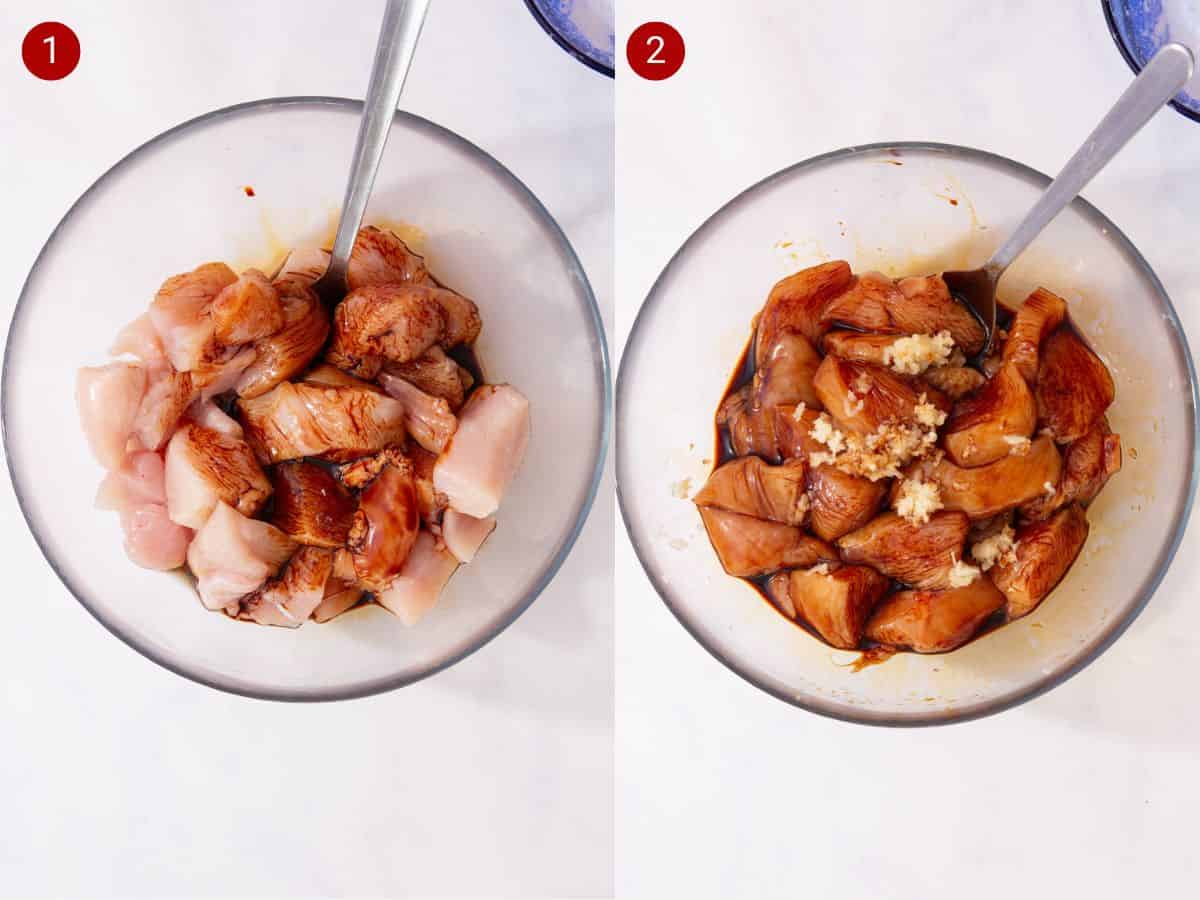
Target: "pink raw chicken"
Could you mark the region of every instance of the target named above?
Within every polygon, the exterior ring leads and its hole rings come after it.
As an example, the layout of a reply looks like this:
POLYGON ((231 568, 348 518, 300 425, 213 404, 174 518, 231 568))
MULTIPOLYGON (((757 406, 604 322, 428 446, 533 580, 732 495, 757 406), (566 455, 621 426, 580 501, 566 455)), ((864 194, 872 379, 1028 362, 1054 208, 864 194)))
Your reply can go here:
POLYGON ((528 400, 510 384, 480 386, 460 411, 458 428, 448 448, 438 460, 433 475, 435 489, 446 496, 452 508, 476 518, 485 518, 495 513, 507 488, 519 467, 528 442, 530 427, 528 400))
POLYGON ((121 330, 110 349, 110 354, 114 356, 131 355, 147 365, 157 365, 166 362, 164 350, 149 314, 144 312, 121 330))
POLYGON ((87 441, 96 459, 109 470, 119 468, 124 459, 127 445, 147 383, 146 372, 142 367, 129 363, 118 362, 99 367, 87 367, 80 369, 77 376, 76 397, 79 414, 87 441))
POLYGON ((295 628, 303 624, 322 602, 333 565, 333 550, 305 546, 296 552, 278 578, 273 579, 263 588, 241 602, 239 617, 261 624, 295 628))
POLYGON ((458 424, 447 400, 427 394, 401 377, 385 372, 380 373, 378 380, 388 395, 400 401, 404 408, 404 420, 407 431, 420 446, 432 453, 439 454, 443 452, 453 436, 458 424))
POLYGON ((439 548, 435 539, 429 532, 421 530, 403 568, 388 589, 377 595, 377 601, 400 619, 403 625, 410 627, 416 624, 436 603, 445 585, 459 564, 457 559, 445 548, 439 548))
POLYGON ((187 557, 192 536, 192 531, 171 521, 167 514, 166 507, 160 503, 137 503, 121 509, 120 522, 125 535, 124 546, 129 559, 141 567, 154 570, 170 570, 180 567, 187 557))
POLYGON ((260 467, 252 449, 241 436, 207 428, 194 423, 187 423, 177 430, 168 445, 165 462, 165 482, 168 510, 173 521, 192 528, 201 528, 219 501, 227 503, 245 515, 254 515, 272 492, 271 482, 260 467))
POLYGON ((348 581, 331 575, 326 584, 324 597, 312 613, 312 618, 319 623, 323 623, 332 619, 354 607, 363 596, 364 591, 352 581, 348 581))
POLYGON ((168 363, 149 368, 147 375, 147 386, 139 405, 133 425, 133 436, 141 449, 158 450, 165 446, 184 412, 197 396, 192 383, 191 373, 175 371, 168 363))
POLYGON ((135 451, 128 456, 120 467, 109 472, 98 489, 95 502, 96 507, 103 510, 121 511, 127 507, 146 503, 165 504, 166 496, 164 473, 164 462, 162 456, 152 451, 135 451))
POLYGON ((462 563, 470 563, 483 543, 496 527, 496 518, 491 516, 481 519, 472 517, 453 509, 447 509, 444 514, 442 525, 442 537, 447 549, 462 563))
POLYGON ((208 609, 219 610, 260 588, 296 550, 298 545, 285 534, 268 523, 247 518, 225 503, 219 503, 195 537, 187 553, 187 561, 198 582, 197 586, 202 602, 208 609))
POLYGON ((225 287, 237 281, 237 275, 225 263, 208 263, 198 267, 193 271, 169 277, 159 289, 151 305, 149 315, 160 338, 167 357, 176 370, 184 372, 197 367, 212 343, 214 334, 214 322, 209 313, 212 302, 225 287))

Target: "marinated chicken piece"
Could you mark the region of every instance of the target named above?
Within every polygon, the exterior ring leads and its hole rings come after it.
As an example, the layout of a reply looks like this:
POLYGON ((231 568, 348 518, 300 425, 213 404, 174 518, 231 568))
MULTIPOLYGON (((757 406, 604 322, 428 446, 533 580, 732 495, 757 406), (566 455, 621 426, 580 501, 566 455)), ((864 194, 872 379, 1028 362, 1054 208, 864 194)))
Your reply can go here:
POLYGON ((200 426, 230 437, 240 438, 244 437, 244 432, 240 424, 226 413, 214 402, 209 400, 193 403, 186 412, 186 419, 200 426))
POLYGON ((424 617, 437 602, 446 584, 458 566, 458 560, 446 549, 440 545, 428 531, 422 530, 418 536, 400 574, 392 582, 390 587, 376 596, 378 603, 398 617, 403 625, 411 627, 424 617))
POLYGON ((229 346, 252 342, 268 336, 281 329, 284 324, 284 316, 279 293, 262 272, 256 269, 247 269, 234 283, 223 288, 213 301, 210 312, 214 328, 214 335, 218 343, 229 346))
POLYGON ((214 345, 212 352, 200 361, 197 366, 187 373, 193 390, 201 399, 209 399, 233 390, 257 357, 257 350, 252 346, 238 346, 226 348, 214 345))
POLYGON ((886 424, 918 424, 920 417, 918 407, 926 404, 937 410, 948 411, 949 405, 943 396, 933 391, 926 391, 923 405, 921 390, 911 382, 886 369, 846 361, 833 356, 826 356, 814 377, 814 386, 820 401, 841 429, 868 435, 886 424))
POLYGON ((958 400, 984 385, 987 379, 980 371, 966 366, 944 366, 928 369, 923 376, 924 380, 934 388, 944 394, 951 400, 958 400))
POLYGON ((238 404, 248 440, 263 464, 336 452, 344 455, 363 456, 371 454, 403 440, 405 411, 403 404, 381 393, 352 387, 335 387, 321 384, 284 382, 260 397, 239 399, 238 404))
POLYGON ((139 316, 122 329, 109 350, 112 356, 131 355, 147 366, 158 366, 166 363, 166 356, 160 339, 148 312, 139 316))
POLYGON ((98 509, 119 511, 132 506, 146 503, 165 505, 166 495, 163 457, 157 453, 148 451, 135 451, 125 458, 119 468, 108 471, 97 492, 95 505, 98 509))
POLYGON ((171 521, 163 503, 132 502, 120 510, 120 522, 124 535, 124 549, 130 560, 140 567, 164 571, 179 568, 185 561, 194 534, 191 530, 171 521))
POLYGON ((347 581, 331 576, 326 584, 324 597, 312 613, 313 620, 319 623, 327 622, 358 605, 366 592, 352 581, 347 581))
POLYGON ((1064 321, 1067 313, 1067 304, 1062 298, 1042 288, 1037 288, 1015 312, 1002 352, 1002 362, 1014 364, 1026 382, 1033 383, 1038 371, 1039 349, 1044 339, 1064 321))
POLYGON ((259 624, 295 628, 303 624, 323 602, 327 583, 331 574, 333 563, 333 551, 305 545, 297 550, 278 577, 272 579, 263 587, 240 601, 238 618, 255 622, 259 624))
POLYGON ((811 530, 823 540, 833 541, 866 525, 879 509, 888 490, 887 480, 873 481, 843 472, 831 465, 822 465, 809 469, 806 479, 807 496, 809 500, 811 530))
POLYGON ((439 343, 445 351, 462 344, 470 344, 477 339, 482 329, 482 322, 476 303, 453 291, 442 288, 434 295, 443 309, 445 324, 439 343))
POLYGON ((237 281, 237 276, 225 263, 207 263, 190 272, 169 277, 159 289, 151 305, 149 314, 161 341, 166 355, 172 366, 179 372, 185 372, 195 368, 209 351, 214 338, 214 320, 210 314, 213 301, 223 289, 237 281))
POLYGON ((194 538, 187 552, 187 562, 197 581, 197 587, 203 604, 210 610, 220 610, 261 587, 299 547, 292 539, 268 523, 247 518, 225 503, 218 503, 216 508, 194 538))
POLYGON ((1068 445, 1063 452, 1062 476, 1053 494, 1043 494, 1020 507, 1020 516, 1027 521, 1043 520, 1065 505, 1076 502, 1086 505, 1092 501, 1110 477, 1121 469, 1122 461, 1120 437, 1111 432, 1106 417, 1102 418, 1082 437, 1068 445))
POLYGON ((699 511, 710 539, 725 570, 731 575, 742 577, 755 577, 786 568, 806 568, 821 562, 837 562, 837 553, 832 546, 805 533, 801 528, 761 519, 712 507, 701 507, 699 511))
POLYGON ((297 247, 290 251, 274 280, 277 287, 284 280, 296 282, 303 285, 310 286, 320 279, 328 269, 331 259, 331 253, 327 250, 315 247, 297 247))
POLYGON ((914 524, 895 513, 883 513, 861 528, 842 537, 836 542, 843 560, 850 563, 866 564, 899 581, 924 590, 940 590, 952 587, 952 571, 963 556, 963 549, 969 525, 968 517, 960 512, 943 510, 933 513, 925 524, 914 524))
POLYGON ((480 519, 468 516, 453 509, 447 509, 442 522, 441 536, 447 550, 462 564, 471 562, 481 546, 496 527, 496 517, 480 519))
POLYGON ((937 483, 944 508, 950 510, 961 510, 973 519, 983 519, 1025 504, 1042 494, 1052 494, 1059 480, 1062 468, 1062 459, 1053 441, 1047 436, 1039 436, 1033 440, 1027 452, 1007 456, 987 465, 970 468, 959 467, 947 459, 922 461, 912 469, 923 480, 937 483))
POLYGON ((326 363, 320 363, 307 373, 301 380, 308 383, 326 385, 336 387, 350 387, 377 393, 383 393, 382 388, 373 382, 366 381, 349 374, 344 371, 326 363))
POLYGON ((800 617, 815 629, 828 644, 843 649, 855 649, 861 641, 867 621, 872 611, 889 586, 889 579, 867 566, 819 566, 814 569, 797 569, 772 576, 767 585, 768 596, 786 613, 791 608, 790 618, 800 617), (823 572, 822 568, 833 570, 823 572))
POLYGON ((808 505, 805 489, 806 464, 801 460, 792 460, 773 467, 754 455, 728 461, 714 471, 703 488, 693 499, 697 506, 712 506, 758 518, 799 526, 805 522, 808 505))
POLYGON ((805 269, 779 281, 771 290, 758 322, 755 361, 761 363, 780 330, 789 329, 800 333, 816 347, 827 327, 821 322, 826 303, 849 288, 853 278, 849 265, 843 261, 833 261, 805 269))
POLYGON ((473 378, 466 370, 451 358, 439 346, 433 346, 418 358, 405 363, 385 363, 382 375, 404 379, 429 395, 444 399, 452 411, 459 410, 465 398, 465 392, 473 385, 473 378))
POLYGON ((346 545, 356 509, 355 500, 325 468, 306 461, 289 461, 272 468, 271 481, 274 492, 274 503, 271 521, 282 531, 301 544, 329 548, 337 548, 346 545))
POLYGON ((1032 611, 1059 583, 1076 559, 1088 535, 1089 527, 1084 510, 1078 504, 1071 504, 1045 520, 1022 525, 1016 531, 1015 561, 1001 562, 992 569, 992 578, 1007 600, 1006 615, 1011 621, 1032 611))
POLYGON ((881 332, 895 334, 901 330, 893 322, 889 311, 903 299, 893 280, 878 272, 867 272, 854 277, 846 290, 828 303, 821 317, 821 323, 828 327, 838 324, 864 331, 881 332))
POLYGON ((940 274, 902 278, 896 284, 903 298, 888 310, 893 321, 902 333, 935 334, 944 330, 950 333, 956 346, 969 356, 973 356, 983 349, 987 337, 984 328, 968 308, 954 299, 940 274))
POLYGON ((400 448, 388 448, 376 454, 361 458, 338 467, 336 476, 344 486, 352 490, 360 490, 370 483, 387 465, 395 465, 402 468, 409 463, 405 453, 400 448))
POLYGON ((195 529, 201 528, 218 503, 227 503, 245 516, 252 516, 262 507, 272 490, 271 483, 259 465, 249 445, 240 437, 192 424, 186 424, 175 432, 167 448, 165 464, 165 481, 168 511, 173 522, 195 529))
POLYGON ((1036 426, 1037 412, 1033 394, 1015 365, 1007 364, 978 391, 962 399, 955 404, 943 432, 943 444, 950 459, 959 466, 972 467, 991 463, 1025 447, 1036 426))
POLYGON ((771 445, 772 453, 776 453, 786 459, 801 459, 807 461, 810 454, 823 452, 829 449, 811 435, 813 426, 822 413, 819 408, 783 406, 776 406, 769 421, 771 425, 771 445))
POLYGON ((433 475, 436 492, 446 496, 450 506, 468 515, 483 519, 495 513, 508 486, 521 464, 530 435, 529 401, 511 385, 480 385, 460 411, 457 430, 449 446, 437 461, 433 475))
POLYGON ((254 344, 255 359, 245 370, 236 383, 236 392, 243 398, 258 397, 304 370, 320 351, 328 336, 330 325, 328 316, 314 291, 298 276, 276 278, 273 284, 279 294, 283 315, 283 325, 279 330, 254 344))
POLYGON ((445 399, 427 394, 403 378, 381 372, 378 380, 386 393, 400 402, 405 409, 404 424, 407 431, 420 446, 431 452, 440 454, 446 449, 458 426, 458 422, 445 399))
POLYGON ((439 288, 426 285, 404 284, 387 284, 360 288, 348 294, 335 310, 332 341, 326 355, 328 362, 356 376, 370 380, 377 376, 385 361, 404 362, 418 358, 439 341, 446 327, 446 317, 438 297, 439 288))
POLYGON ((803 335, 789 329, 781 329, 777 334, 771 345, 766 348, 764 358, 754 374, 750 396, 750 404, 755 409, 764 410, 780 404, 794 405, 802 402, 816 406, 819 400, 813 388, 813 378, 821 362, 821 357, 803 335))
POLYGON ((372 226, 366 226, 359 230, 352 249, 347 272, 347 283, 351 291, 364 287, 389 284, 412 283, 425 283, 430 279, 422 257, 414 252, 394 233, 372 226))
POLYGON ((427 523, 434 524, 440 522, 443 517, 443 510, 448 506, 448 499, 437 491, 434 485, 434 471, 439 457, 415 445, 409 451, 408 458, 412 465, 419 507, 422 519, 427 523))
POLYGON ((404 463, 386 465, 361 494, 357 511, 354 515, 347 542, 351 555, 357 582, 369 590, 378 591, 385 589, 400 572, 412 548, 420 526, 420 518, 411 465, 404 463))
POLYGON ((160 450, 166 445, 184 413, 197 397, 198 393, 193 385, 191 373, 175 371, 170 365, 149 369, 146 391, 141 399, 133 424, 133 435, 139 447, 150 450, 160 450))
POLYGON ((771 461, 778 461, 779 457, 775 429, 778 408, 751 410, 749 403, 751 385, 748 384, 729 396, 718 411, 717 424, 727 428, 734 453, 739 456, 756 455, 771 461))
POLYGON ((906 590, 895 593, 880 604, 866 625, 866 637, 879 643, 898 648, 906 648, 921 653, 939 653, 955 649, 969 640, 978 630, 1004 603, 1004 596, 987 576, 980 576, 967 586, 946 590, 906 590))
POLYGON ((1058 443, 1069 443, 1082 437, 1105 412, 1115 397, 1115 387, 1107 367, 1084 343, 1069 325, 1061 326, 1046 339, 1040 355, 1035 393, 1039 419, 1048 427, 1058 443))
POLYGON ((830 331, 823 336, 823 348, 826 354, 831 354, 849 361, 882 367, 886 367, 885 351, 890 349, 897 339, 897 334, 866 333, 839 329, 830 331))
POLYGON ((76 383, 76 402, 85 437, 94 456, 106 469, 118 469, 125 458, 127 441, 133 429, 142 398, 146 390, 147 374, 143 367, 130 363, 117 362, 99 367, 86 367, 79 370, 76 383))

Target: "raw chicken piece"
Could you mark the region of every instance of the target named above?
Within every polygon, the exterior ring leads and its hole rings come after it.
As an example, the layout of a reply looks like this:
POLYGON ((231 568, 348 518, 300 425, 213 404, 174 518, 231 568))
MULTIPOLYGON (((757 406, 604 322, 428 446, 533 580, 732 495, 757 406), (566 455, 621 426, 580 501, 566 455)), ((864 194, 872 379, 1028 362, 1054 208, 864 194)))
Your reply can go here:
POLYGON ((727 462, 714 471, 703 488, 692 499, 697 506, 712 506, 755 517, 799 526, 805 522, 808 506, 805 490, 806 463, 802 460, 792 460, 772 467, 756 456, 747 456, 727 462))
POLYGON ((308 286, 314 283, 325 273, 330 263, 331 255, 329 251, 314 247, 299 247, 290 251, 275 279, 276 286, 280 280, 293 280, 308 286))
POLYGON ((1035 391, 1039 421, 1045 424, 1059 443, 1069 443, 1083 436, 1105 412, 1115 397, 1115 386, 1107 367, 1087 346, 1070 326, 1061 326, 1047 338, 1041 351, 1035 391))
POLYGON ((968 308, 954 299, 940 274, 902 278, 896 284, 903 298, 888 311, 892 320, 904 333, 935 334, 943 330, 949 331, 956 346, 970 357, 982 351, 986 337, 984 328, 968 308))
POLYGON ((467 298, 451 290, 442 288, 434 295, 443 309, 445 325, 438 342, 445 351, 461 344, 469 344, 475 341, 481 332, 482 324, 477 305, 467 298))
POLYGON ((415 283, 425 283, 429 277, 422 257, 414 252, 394 233, 372 226, 365 226, 359 230, 352 249, 347 272, 348 287, 352 291, 362 287, 386 284, 415 283))
POLYGON ((1032 384, 1037 376, 1039 349, 1042 341, 1062 323, 1067 313, 1067 304, 1062 298, 1042 288, 1038 288, 1028 297, 1014 315, 1008 336, 1004 343, 1001 357, 1004 363, 1013 363, 1026 381, 1032 384))
POLYGON ((921 653, 938 653, 955 649, 971 638, 983 623, 1004 604, 1004 596, 986 575, 982 575, 967 586, 943 591, 923 590, 900 591, 883 601, 872 616, 866 627, 866 636, 870 639, 889 646, 911 649, 921 653))
POLYGON ((329 317, 315 293, 302 278, 293 275, 276 279, 273 283, 280 297, 283 313, 284 326, 269 337, 257 341, 254 346, 255 360, 243 373, 235 385, 239 397, 252 398, 258 397, 304 370, 321 349, 329 333, 329 317))
POLYGON ((177 371, 186 372, 197 366, 210 348, 214 335, 214 323, 209 313, 212 303, 223 288, 237 281, 237 276, 225 263, 207 263, 190 272, 168 278, 159 289, 151 305, 149 314, 162 343, 166 356, 177 371))
POLYGON ((1025 521, 1035 521, 1047 518, 1061 507, 1073 502, 1086 505, 1096 497, 1109 478, 1121 469, 1122 463, 1120 436, 1111 432, 1106 417, 1102 417, 1084 436, 1073 442, 1063 451, 1063 466, 1062 477, 1053 494, 1042 494, 1030 502, 1021 506, 1019 512, 1025 521))
POLYGON ((441 520, 443 511, 448 506, 448 499, 437 491, 434 485, 433 477, 438 457, 419 447, 413 447, 409 450, 408 457, 412 465, 419 507, 423 521, 433 525, 441 520))
POLYGON ((851 286, 853 278, 849 265, 843 261, 833 261, 805 269, 777 282, 771 290, 758 322, 755 355, 756 362, 764 359, 778 332, 786 328, 798 331, 816 347, 827 327, 822 321, 822 315, 828 302, 851 286))
POLYGON ((319 623, 327 622, 357 605, 365 593, 362 588, 352 582, 340 579, 331 575, 326 584, 324 597, 312 613, 312 618, 319 623))
POLYGON ((378 591, 385 589, 400 572, 416 540, 421 521, 411 467, 405 460, 397 464, 388 464, 360 495, 358 511, 354 515, 347 542, 351 555, 357 582, 369 590, 378 591))
POLYGON ((826 329, 836 324, 845 325, 861 331, 897 334, 902 331, 891 319, 890 310, 899 304, 903 297, 892 279, 881 273, 872 271, 853 277, 847 288, 827 304, 821 316, 821 323, 826 329))
POLYGON ((210 312, 213 321, 215 338, 220 344, 229 346, 247 343, 269 336, 284 326, 284 315, 278 292, 262 272, 256 269, 247 269, 234 283, 223 288, 213 301, 210 312))
POLYGON ((186 412, 187 419, 200 426, 230 437, 242 438, 244 434, 241 425, 210 400, 195 402, 186 412))
POLYGON ((894 513, 883 513, 861 528, 839 539, 837 545, 844 561, 869 565, 892 578, 921 589, 939 590, 952 587, 952 572, 956 562, 962 559, 969 521, 965 514, 955 511, 938 511, 925 524, 914 524, 894 513))
POLYGON ((95 504, 99 509, 120 511, 128 507, 144 504, 166 504, 166 495, 163 458, 157 453, 149 451, 135 451, 127 456, 119 468, 110 470, 98 489, 95 504))
POLYGON ((163 503, 135 503, 122 508, 120 516, 121 526, 125 535, 124 546, 127 555, 136 565, 153 570, 170 570, 180 567, 186 559, 193 536, 192 530, 171 521, 163 503))
POLYGON ((457 430, 449 446, 438 460, 434 470, 434 484, 437 492, 445 495, 453 508, 477 518, 485 518, 495 513, 508 486, 520 466, 530 435, 529 402, 523 395, 509 384, 479 386, 460 412, 457 430))
POLYGON ((911 467, 907 476, 937 483, 942 503, 947 510, 963 510, 973 519, 983 519, 1025 504, 1042 494, 1052 494, 1059 481, 1062 468, 1061 457, 1052 439, 1047 436, 1040 436, 1034 439, 1024 454, 1007 456, 987 465, 970 468, 959 467, 947 459, 923 460, 911 467))
POLYGON ((429 532, 422 530, 419 534, 401 572, 388 589, 377 595, 377 602, 398 617, 405 626, 412 627, 432 609, 449 579, 459 563, 447 549, 439 547, 437 542, 429 532))
POLYGON ((765 349, 764 358, 754 374, 749 403, 753 409, 768 409, 779 404, 794 405, 802 402, 809 405, 819 405, 820 401, 813 387, 813 378, 821 362, 821 357, 803 335, 789 329, 783 329, 778 332, 772 344, 765 349))
POLYGON ((825 356, 813 380, 816 393, 834 421, 844 430, 870 434, 886 424, 915 424, 918 419, 917 409, 924 393, 924 402, 943 411, 948 411, 951 405, 937 391, 922 390, 914 383, 884 368, 845 361, 834 356, 825 356))
POLYGON ((238 404, 247 437, 262 462, 270 463, 333 452, 362 456, 371 454, 403 440, 405 409, 402 403, 379 392, 351 387, 336 387, 318 384, 284 382, 260 397, 239 399, 238 404))
POLYGON ((79 370, 76 383, 76 398, 78 410, 85 437, 94 456, 107 469, 117 469, 124 459, 127 445, 147 383, 147 372, 142 366, 128 363, 116 362, 100 367, 86 367, 79 370))
POLYGON ((383 368, 384 375, 405 379, 426 393, 446 400, 453 412, 459 409, 465 398, 465 393, 473 383, 473 377, 437 345, 431 347, 421 356, 406 363, 386 363, 383 368))
POLYGON ((727 428, 734 453, 739 456, 755 455, 776 463, 780 456, 776 435, 777 411, 782 408, 777 406, 770 409, 753 409, 749 402, 751 387, 749 383, 727 397, 717 412, 716 424, 727 428))
POLYGON ((345 545, 354 519, 356 504, 353 498, 325 468, 305 461, 292 461, 279 464, 270 472, 274 493, 274 505, 271 520, 277 527, 302 544, 333 548, 345 545))
POLYGON ((209 399, 234 389, 243 377, 245 372, 257 359, 257 350, 252 345, 241 347, 215 348, 211 354, 200 361, 195 368, 188 373, 192 385, 202 399, 209 399))
POLYGON ((322 603, 333 566, 333 553, 329 550, 306 546, 297 550, 278 577, 272 579, 263 587, 240 602, 238 618, 263 624, 294 628, 303 624, 322 603))
POLYGON ((822 414, 820 408, 781 406, 776 406, 771 417, 771 438, 774 450, 785 459, 800 459, 808 461, 810 454, 824 452, 829 448, 811 436, 812 426, 822 414))
POLYGON ((201 528, 218 503, 227 503, 244 515, 251 516, 260 509, 272 491, 271 483, 259 465, 250 447, 243 438, 193 424, 186 424, 175 433, 168 446, 165 465, 165 478, 168 510, 173 521, 195 529, 201 528))
POLYGON ((111 355, 118 356, 127 354, 136 357, 139 361, 148 366, 160 365, 166 362, 166 356, 160 339, 148 312, 139 316, 121 330, 109 351, 111 355))
POLYGON ((443 519, 441 536, 447 549, 461 563, 470 563, 481 546, 496 527, 496 518, 491 516, 483 519, 478 519, 459 512, 453 509, 447 509, 443 519))
POLYGON ((806 478, 806 489, 810 507, 810 523, 812 531, 823 540, 833 541, 866 525, 876 513, 888 491, 887 479, 875 481, 843 472, 832 465, 826 464, 809 469, 806 478))
POLYGON ((767 583, 768 597, 793 620, 798 616, 812 626, 828 644, 843 649, 855 649, 861 641, 868 617, 891 583, 886 577, 867 566, 834 566, 828 571, 797 569, 776 574, 767 583))
POLYGON ((989 464, 1014 452, 1020 439, 1028 439, 1034 431, 1037 415, 1033 394, 1015 365, 1007 364, 979 390, 956 403, 943 431, 943 446, 954 464, 970 467, 989 464))
POLYGON ((1071 504, 1046 520, 1022 525, 1016 531, 1015 560, 999 562, 990 573, 1007 601, 1006 613, 1009 620, 1016 619, 1029 613, 1058 585, 1078 556, 1088 535, 1089 525, 1083 510, 1078 504, 1071 504))
POLYGON ((396 399, 404 406, 405 412, 404 424, 407 431, 420 446, 432 453, 440 454, 445 450, 458 427, 458 423, 446 400, 425 393, 405 379, 391 375, 385 371, 379 374, 379 382, 388 395, 396 399))
POLYGON ((332 341, 326 356, 328 362, 358 377, 373 379, 379 372, 385 361, 404 362, 418 358, 442 336, 446 322, 445 314, 437 296, 441 289, 426 285, 388 284, 361 288, 348 294, 335 310, 332 341))
POLYGON ((168 364, 149 370, 147 387, 137 411, 133 426, 133 435, 139 447, 150 450, 160 450, 165 446, 184 413, 197 397, 197 391, 192 383, 190 372, 177 372, 168 364))
POLYGON ((293 540, 270 524, 246 518, 224 502, 219 504, 196 535, 187 551, 187 562, 197 580, 197 587, 203 604, 210 610, 219 610, 260 588, 299 547, 293 540))
POLYGON ((848 361, 883 367, 889 365, 885 359, 885 351, 891 349, 900 336, 888 333, 868 333, 838 329, 827 332, 823 338, 823 348, 826 354, 832 354, 848 361))
POLYGON ((710 507, 701 507, 699 511, 710 539, 725 570, 731 575, 742 577, 755 577, 786 568, 808 567, 821 562, 838 562, 837 551, 830 545, 807 534, 800 528, 710 507))

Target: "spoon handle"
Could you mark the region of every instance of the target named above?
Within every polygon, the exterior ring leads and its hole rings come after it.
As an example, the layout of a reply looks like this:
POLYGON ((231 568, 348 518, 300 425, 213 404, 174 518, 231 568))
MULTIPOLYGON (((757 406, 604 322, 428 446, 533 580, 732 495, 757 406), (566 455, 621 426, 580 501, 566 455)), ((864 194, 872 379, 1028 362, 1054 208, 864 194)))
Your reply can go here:
POLYGON ((388 0, 381 26, 340 219, 332 249, 332 257, 326 277, 344 285, 349 257, 364 215, 404 82, 406 78, 430 0, 388 0))
POLYGON ((985 266, 993 278, 997 277, 1149 120, 1157 111, 1181 89, 1191 76, 1193 69, 1193 54, 1180 43, 1167 43, 1155 54, 1045 191, 1038 201, 985 266))

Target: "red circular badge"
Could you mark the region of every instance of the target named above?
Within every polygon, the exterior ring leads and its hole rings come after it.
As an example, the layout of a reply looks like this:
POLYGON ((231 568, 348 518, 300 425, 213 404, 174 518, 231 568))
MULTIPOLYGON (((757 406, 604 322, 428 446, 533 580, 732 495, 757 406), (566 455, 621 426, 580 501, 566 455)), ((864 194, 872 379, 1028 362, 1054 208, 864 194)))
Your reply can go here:
POLYGON ((665 22, 648 22, 635 29, 628 39, 626 51, 628 63, 635 73, 644 79, 660 81, 671 77, 681 68, 685 55, 685 46, 682 36, 675 28, 665 22))
POLYGON ((71 28, 59 22, 43 22, 33 27, 24 38, 22 45, 22 59, 27 69, 39 79, 51 81, 59 80, 69 75, 77 66, 81 56, 80 42, 71 28))

